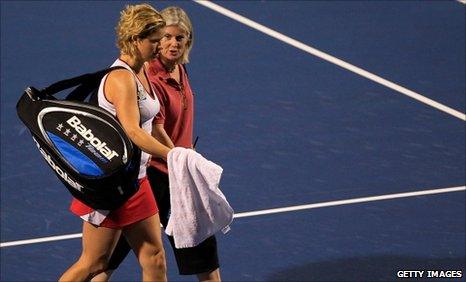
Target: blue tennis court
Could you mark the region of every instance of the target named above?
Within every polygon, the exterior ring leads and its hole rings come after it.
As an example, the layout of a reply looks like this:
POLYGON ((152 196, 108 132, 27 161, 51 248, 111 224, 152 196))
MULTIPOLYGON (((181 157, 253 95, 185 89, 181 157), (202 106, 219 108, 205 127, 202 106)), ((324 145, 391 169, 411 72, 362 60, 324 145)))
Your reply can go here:
MULTIPOLYGON (((197 151, 224 168, 221 188, 237 214, 229 233, 218 235, 222 279, 229 281, 421 281, 406 271, 424 271, 423 281, 436 281, 426 275, 441 274, 461 277, 442 277, 441 281, 465 281, 466 261, 466 140, 465 4, 459 1, 195 1, 151 2, 158 10, 173 4, 183 7, 194 24, 195 41, 188 70, 195 95, 195 135, 199 136, 197 151)), ((68 212, 71 196, 48 167, 35 147, 29 133, 16 116, 16 104, 26 86, 44 87, 56 81, 107 67, 116 57, 114 27, 126 1, 1 1, 1 281, 56 281, 81 252, 81 220, 68 212)), ((140 270, 134 255, 130 255, 112 277, 113 281, 140 281, 140 270)), ((179 277, 170 247, 166 244, 169 281, 196 281, 194 276, 179 277)))

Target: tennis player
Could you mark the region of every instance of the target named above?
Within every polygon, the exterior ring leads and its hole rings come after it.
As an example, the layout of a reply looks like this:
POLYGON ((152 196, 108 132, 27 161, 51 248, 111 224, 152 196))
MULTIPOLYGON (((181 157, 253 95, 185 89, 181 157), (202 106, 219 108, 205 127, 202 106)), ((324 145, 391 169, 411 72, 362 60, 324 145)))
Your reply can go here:
POLYGON ((83 248, 80 258, 61 276, 60 281, 89 281, 94 275, 107 269, 110 257, 122 233, 136 255, 142 270, 142 281, 166 281, 166 268, 165 255, 161 237, 160 220, 158 214, 158 209, 148 180, 146 176, 146 165, 151 155, 166 159, 170 148, 162 144, 151 136, 153 118, 159 110, 159 103, 154 91, 150 84, 144 63, 154 59, 157 54, 161 31, 165 24, 161 15, 151 6, 147 4, 129 5, 121 12, 121 16, 116 28, 117 36, 117 45, 120 50, 120 57, 112 65, 126 68, 114 70, 105 76, 101 81, 98 93, 99 105, 115 115, 132 142, 142 150, 139 177, 140 189, 121 207, 112 211, 94 210, 74 198, 70 210, 83 219, 82 244, 83 248))

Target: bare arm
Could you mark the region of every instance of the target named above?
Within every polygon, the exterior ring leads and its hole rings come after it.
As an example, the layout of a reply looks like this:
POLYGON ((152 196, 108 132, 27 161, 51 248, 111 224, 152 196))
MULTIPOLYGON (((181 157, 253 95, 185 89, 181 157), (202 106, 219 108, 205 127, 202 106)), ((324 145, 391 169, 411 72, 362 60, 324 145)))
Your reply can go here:
POLYGON ((116 70, 111 72, 107 78, 105 89, 106 97, 114 106, 116 110, 116 115, 127 135, 140 149, 152 155, 166 160, 170 148, 161 143, 140 127, 140 115, 137 103, 137 91, 134 79, 132 74, 126 70, 116 70))
POLYGON ((164 124, 154 124, 152 132, 152 135, 160 142, 170 148, 174 148, 175 146, 174 144, 166 132, 164 128, 164 124))

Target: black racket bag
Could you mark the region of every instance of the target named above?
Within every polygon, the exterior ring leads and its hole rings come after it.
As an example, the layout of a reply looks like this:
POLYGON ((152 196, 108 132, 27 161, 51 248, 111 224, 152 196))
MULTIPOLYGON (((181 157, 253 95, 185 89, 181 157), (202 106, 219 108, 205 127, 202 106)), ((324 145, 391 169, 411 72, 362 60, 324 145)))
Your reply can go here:
POLYGON ((57 82, 42 90, 38 90, 33 87, 28 87, 17 104, 17 112, 20 119, 30 131, 35 144, 47 163, 73 196, 87 205, 95 209, 113 210, 119 207, 138 190, 138 177, 141 151, 130 141, 119 123, 111 113, 97 106, 97 91, 102 77, 116 67, 57 82), (65 99, 58 99, 52 95, 74 86, 78 86, 67 95, 65 99))

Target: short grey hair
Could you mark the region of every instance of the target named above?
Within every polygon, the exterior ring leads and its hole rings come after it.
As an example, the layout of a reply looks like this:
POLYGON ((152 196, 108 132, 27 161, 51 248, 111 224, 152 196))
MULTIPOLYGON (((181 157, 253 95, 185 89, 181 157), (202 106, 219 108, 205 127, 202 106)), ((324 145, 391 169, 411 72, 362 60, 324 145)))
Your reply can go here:
POLYGON ((188 38, 186 49, 180 59, 179 63, 184 64, 189 62, 189 54, 192 48, 194 36, 193 35, 193 29, 192 24, 188 16, 184 10, 179 7, 171 6, 164 9, 160 12, 165 21, 166 26, 174 25, 179 27, 184 30, 187 34, 188 38))

